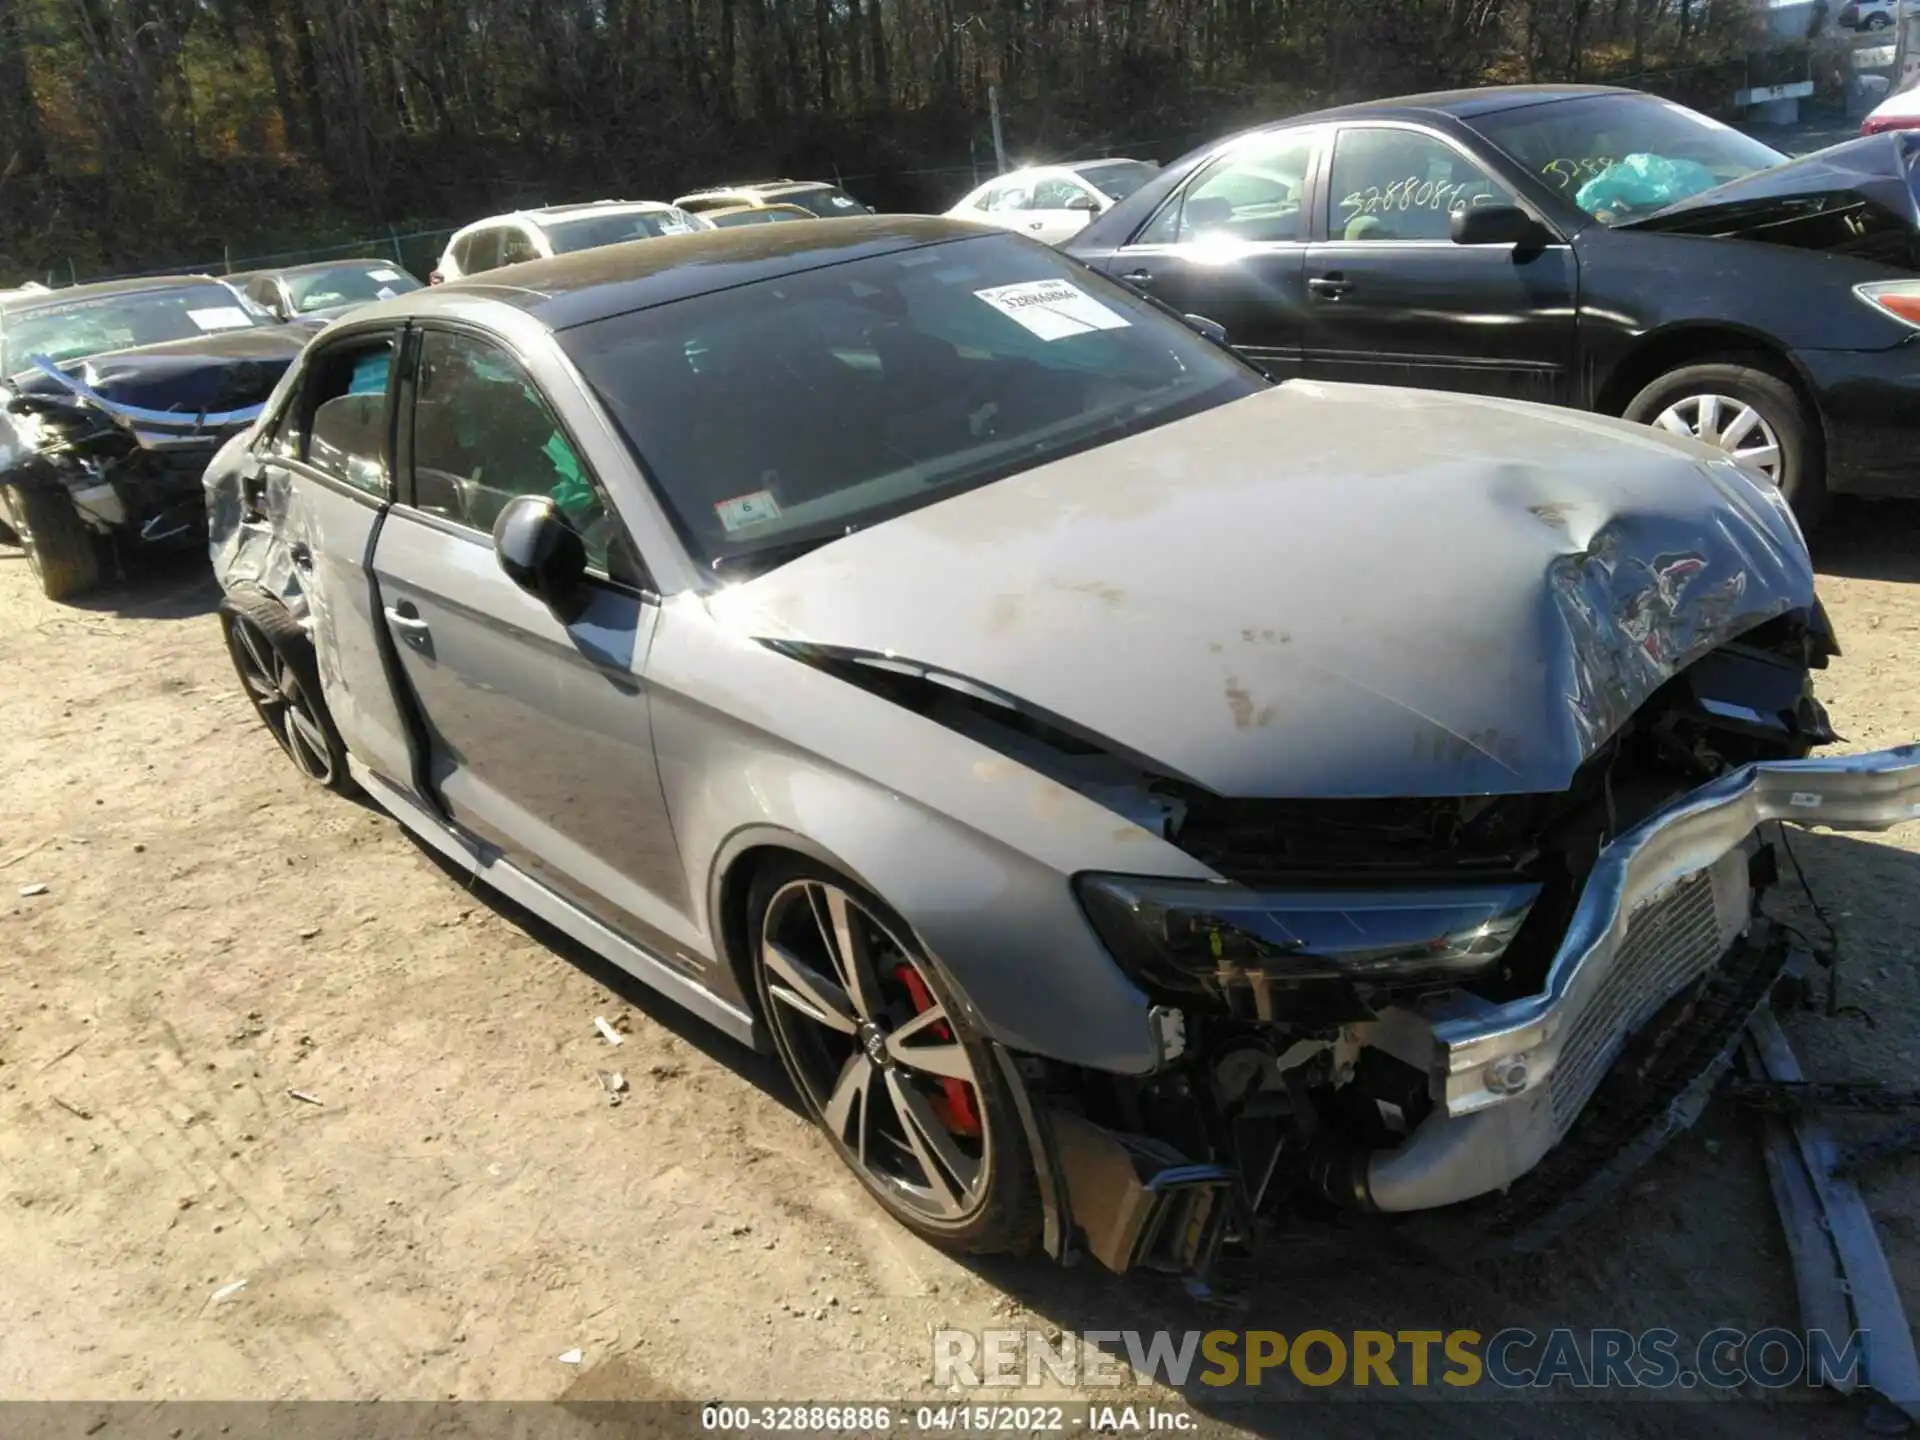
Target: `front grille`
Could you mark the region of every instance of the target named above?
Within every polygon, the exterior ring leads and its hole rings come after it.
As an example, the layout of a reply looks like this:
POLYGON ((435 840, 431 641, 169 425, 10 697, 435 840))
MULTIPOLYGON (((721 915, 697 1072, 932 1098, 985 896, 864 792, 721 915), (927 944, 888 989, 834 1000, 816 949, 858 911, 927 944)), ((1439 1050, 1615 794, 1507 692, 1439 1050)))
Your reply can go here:
POLYGON ((1704 869, 1686 877, 1638 910, 1630 919, 1624 942, 1591 998, 1572 1025, 1548 1084, 1556 1127, 1562 1134, 1573 1124, 1626 1040, 1678 991, 1701 976, 1720 958, 1726 940, 1716 908, 1713 869, 1704 869))

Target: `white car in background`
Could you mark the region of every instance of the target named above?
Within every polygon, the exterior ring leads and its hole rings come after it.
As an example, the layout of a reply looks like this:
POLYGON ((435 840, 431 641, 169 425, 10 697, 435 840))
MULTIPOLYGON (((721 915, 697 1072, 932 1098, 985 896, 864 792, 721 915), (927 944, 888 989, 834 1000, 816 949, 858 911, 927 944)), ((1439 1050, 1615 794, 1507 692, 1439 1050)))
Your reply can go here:
POLYGON ((1865 116, 1861 126, 1861 135, 1868 135, 1899 130, 1920 130, 1920 81, 1901 92, 1891 95, 1865 116))
POLYGON ((602 201, 513 212, 477 221, 454 233, 430 277, 430 284, 448 282, 504 266, 617 243, 708 229, 707 223, 680 207, 660 202, 602 201))
POLYGON ((1158 172, 1157 164, 1120 156, 1062 164, 1030 167, 1005 174, 980 186, 947 212, 948 217, 971 220, 1022 233, 1055 245, 1073 237, 1092 219, 1137 190, 1158 172))

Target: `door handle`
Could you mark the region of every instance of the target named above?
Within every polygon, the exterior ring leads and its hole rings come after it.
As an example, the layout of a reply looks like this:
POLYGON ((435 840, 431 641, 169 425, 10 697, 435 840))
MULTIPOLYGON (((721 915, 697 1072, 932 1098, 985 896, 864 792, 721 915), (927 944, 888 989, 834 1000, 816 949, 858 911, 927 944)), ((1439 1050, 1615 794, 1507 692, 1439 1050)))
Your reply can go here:
POLYGON ((1118 276, 1125 283, 1138 287, 1147 287, 1153 283, 1154 277, 1152 273, 1143 269, 1136 269, 1118 276))
POLYGON ((309 546, 303 542, 295 542, 289 546, 289 555, 294 565, 302 571, 311 571, 313 567, 313 559, 312 552, 309 546))
POLYGON ((417 649, 425 650, 430 647, 431 635, 429 623, 420 616, 411 602, 402 602, 397 606, 385 607, 384 612, 389 623, 402 640, 417 649))
POLYGON ((1033 231, 1038 231, 1044 228, 1045 221, 1030 222, 1028 228, 1033 231))
POLYGON ((1309 279, 1307 283, 1311 293, 1317 297, 1331 300, 1335 300, 1351 292, 1354 286, 1336 271, 1328 276, 1309 279))

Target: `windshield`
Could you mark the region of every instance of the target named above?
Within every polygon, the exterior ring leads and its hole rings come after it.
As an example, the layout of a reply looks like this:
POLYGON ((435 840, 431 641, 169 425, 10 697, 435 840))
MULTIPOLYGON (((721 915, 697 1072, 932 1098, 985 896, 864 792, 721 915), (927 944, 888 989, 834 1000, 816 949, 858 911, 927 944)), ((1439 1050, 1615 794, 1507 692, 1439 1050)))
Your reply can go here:
POLYGON ((633 211, 597 214, 562 220, 544 220, 540 223, 557 255, 635 240, 687 233, 705 227, 677 207, 652 211, 633 211))
POLYGON ((371 262, 365 264, 343 265, 320 272, 289 275, 285 279, 296 311, 300 313, 386 299, 422 288, 417 280, 395 266, 371 262))
POLYGON ((14 311, 5 316, 3 357, 0 366, 8 376, 25 369, 36 355, 60 363, 116 350, 193 338, 225 330, 251 328, 263 322, 232 290, 212 283, 113 294, 14 311))
POLYGON ((562 333, 560 339, 629 439, 696 557, 726 574, 757 573, 816 545, 956 493, 1253 393, 1268 382, 1168 313, 1047 249, 1013 237, 991 235, 847 262, 609 318, 562 333))
POLYGON ((809 212, 797 212, 784 206, 755 208, 719 213, 710 213, 705 217, 714 228, 725 228, 813 218, 809 212))
POLYGON ((1604 94, 1563 100, 1474 117, 1467 123, 1582 210, 1609 225, 1638 218, 1712 188, 1784 162, 1787 157, 1713 119, 1675 104, 1646 95, 1604 94))
POLYGON ((868 208, 837 187, 823 185, 788 191, 764 192, 763 197, 767 202, 800 206, 818 217, 829 218, 871 213, 868 208))
POLYGON ((1143 162, 1131 161, 1121 161, 1077 168, 1078 176, 1115 201, 1123 200, 1147 183, 1157 172, 1156 168, 1143 162))

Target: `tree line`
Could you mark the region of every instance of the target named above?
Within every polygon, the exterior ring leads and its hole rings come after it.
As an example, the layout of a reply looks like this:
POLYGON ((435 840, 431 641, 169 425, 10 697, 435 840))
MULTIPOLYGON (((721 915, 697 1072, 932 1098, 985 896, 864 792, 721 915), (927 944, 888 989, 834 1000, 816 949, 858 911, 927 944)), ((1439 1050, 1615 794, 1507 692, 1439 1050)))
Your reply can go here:
POLYGON ((0 271, 28 272, 78 252, 90 266, 162 263, 239 233, 267 238, 405 217, 467 219, 520 198, 654 197, 757 173, 862 176, 854 188, 883 208, 944 206, 966 187, 967 176, 918 173, 989 157, 988 90, 998 95, 1008 144, 1023 156, 1141 151, 1162 159, 1218 130, 1332 101, 1461 84, 1628 76, 1736 55, 1754 31, 1752 0, 0 0, 0 271))

